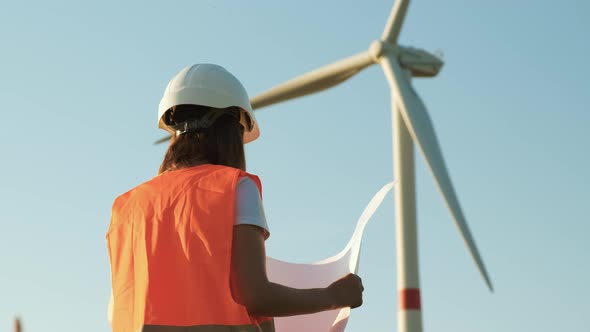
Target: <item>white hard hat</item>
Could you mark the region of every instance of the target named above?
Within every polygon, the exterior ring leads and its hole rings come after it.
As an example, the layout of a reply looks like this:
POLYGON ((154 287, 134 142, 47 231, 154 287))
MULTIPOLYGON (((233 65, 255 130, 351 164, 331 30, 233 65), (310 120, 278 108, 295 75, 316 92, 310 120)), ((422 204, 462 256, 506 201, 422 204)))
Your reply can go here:
POLYGON ((252 125, 251 130, 246 129, 244 133, 244 143, 250 142, 258 138, 260 134, 258 125, 253 113, 248 95, 245 89, 238 79, 224 68, 214 64, 197 64, 185 68, 175 75, 168 84, 159 105, 158 114, 158 127, 174 134, 174 129, 169 127, 164 121, 164 116, 167 110, 174 106, 186 104, 206 106, 216 108, 238 107, 245 111, 249 117, 252 125))

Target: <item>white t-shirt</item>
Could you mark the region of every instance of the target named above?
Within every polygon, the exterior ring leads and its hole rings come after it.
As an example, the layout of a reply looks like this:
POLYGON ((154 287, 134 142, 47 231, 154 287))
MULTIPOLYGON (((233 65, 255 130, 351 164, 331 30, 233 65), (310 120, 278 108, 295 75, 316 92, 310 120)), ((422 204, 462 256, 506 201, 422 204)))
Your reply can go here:
POLYGON ((246 176, 240 178, 236 187, 236 194, 235 209, 236 213, 235 218, 235 225, 245 224, 258 226, 264 230, 265 239, 267 239, 270 234, 264 212, 261 198, 256 183, 250 178, 246 176))

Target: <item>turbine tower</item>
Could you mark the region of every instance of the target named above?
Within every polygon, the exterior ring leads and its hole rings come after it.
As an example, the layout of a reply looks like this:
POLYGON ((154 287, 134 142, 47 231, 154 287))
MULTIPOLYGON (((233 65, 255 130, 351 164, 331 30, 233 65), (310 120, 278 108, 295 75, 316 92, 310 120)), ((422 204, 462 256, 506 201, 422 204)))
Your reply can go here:
POLYGON ((338 85, 372 64, 381 65, 391 90, 394 178, 399 183, 395 188, 396 213, 395 217, 396 231, 398 306, 398 331, 403 332, 422 332, 421 302, 418 264, 415 190, 414 143, 418 146, 447 205, 458 229, 488 288, 493 292, 493 286, 467 224, 448 173, 431 120, 423 103, 411 85, 411 77, 433 77, 437 75, 443 64, 440 58, 424 50, 398 45, 398 37, 408 8, 409 0, 397 0, 393 7, 385 28, 380 40, 372 42, 368 50, 300 76, 277 86, 251 99, 252 109, 258 109, 299 97, 315 93, 338 85))

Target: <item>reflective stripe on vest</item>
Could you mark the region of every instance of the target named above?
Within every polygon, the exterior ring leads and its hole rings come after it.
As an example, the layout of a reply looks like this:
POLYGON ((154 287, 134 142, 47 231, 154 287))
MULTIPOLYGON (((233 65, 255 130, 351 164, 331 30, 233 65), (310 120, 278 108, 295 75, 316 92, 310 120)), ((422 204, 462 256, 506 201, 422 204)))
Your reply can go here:
POLYGON ((164 331, 206 331, 232 331, 273 331, 271 318, 250 316, 245 307, 235 302, 231 293, 230 280, 231 248, 235 211, 235 189, 239 176, 250 176, 261 190, 259 179, 238 169, 217 165, 201 165, 164 173, 118 197, 114 202, 107 240, 111 265, 114 304, 113 309, 113 332, 153 331, 153 326, 186 329, 164 331))

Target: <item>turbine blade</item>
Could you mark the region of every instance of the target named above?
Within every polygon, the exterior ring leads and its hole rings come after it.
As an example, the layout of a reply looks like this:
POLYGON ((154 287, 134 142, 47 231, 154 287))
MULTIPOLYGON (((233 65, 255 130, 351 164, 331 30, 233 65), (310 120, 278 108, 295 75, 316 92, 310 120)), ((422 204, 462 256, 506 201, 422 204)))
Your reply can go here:
POLYGON ((412 87, 408 77, 399 64, 396 59, 392 59, 387 56, 382 58, 382 65, 403 118, 413 139, 419 147, 442 194, 457 226, 481 274, 490 290, 493 291, 493 287, 487 271, 479 253, 464 216, 448 173, 431 120, 423 103, 412 87))
POLYGON ((315 70, 286 82, 258 95, 251 99, 252 109, 258 109, 267 106, 324 90, 334 86, 350 78, 368 66, 376 62, 368 51, 361 53, 315 70))
POLYGON ((409 0, 397 0, 395 3, 387 22, 383 33, 381 39, 392 44, 397 44, 397 42, 400 32, 407 10, 409 4, 409 0))
POLYGON ((156 145, 169 141, 171 138, 171 136, 166 136, 168 137, 164 137, 154 142, 154 145, 156 145))

